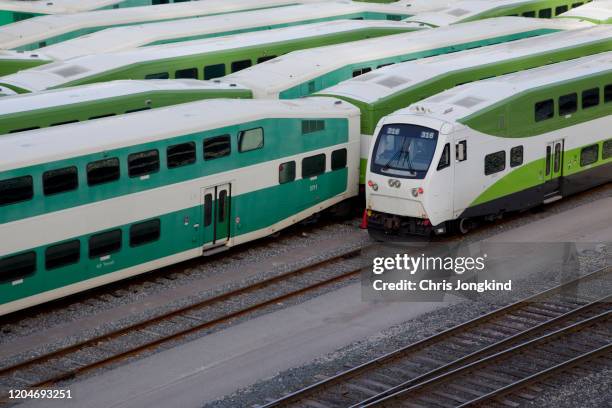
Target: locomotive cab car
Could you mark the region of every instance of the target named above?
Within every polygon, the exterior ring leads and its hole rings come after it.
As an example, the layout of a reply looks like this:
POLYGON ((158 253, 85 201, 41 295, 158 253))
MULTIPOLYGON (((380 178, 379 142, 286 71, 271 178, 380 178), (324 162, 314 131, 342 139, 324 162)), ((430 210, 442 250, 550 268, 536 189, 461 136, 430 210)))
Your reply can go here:
POLYGON ((375 131, 376 138, 370 149, 366 193, 369 230, 394 235, 422 235, 443 234, 455 227, 466 233, 472 220, 481 218, 494 219, 506 213, 549 203, 612 180, 612 138, 606 131, 612 124, 612 53, 608 52, 464 85, 431 97, 383 118, 375 131))

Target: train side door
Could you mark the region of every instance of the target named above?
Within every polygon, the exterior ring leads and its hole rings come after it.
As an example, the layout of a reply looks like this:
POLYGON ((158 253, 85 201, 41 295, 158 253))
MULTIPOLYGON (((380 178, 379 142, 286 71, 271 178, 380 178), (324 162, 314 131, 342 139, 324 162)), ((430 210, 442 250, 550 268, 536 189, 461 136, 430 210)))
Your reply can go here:
POLYGON ((544 201, 553 200, 560 196, 561 184, 563 170, 564 148, 564 140, 560 139, 549 143, 546 146, 544 169, 544 178, 545 182, 543 191, 544 195, 544 201))
POLYGON ((224 245, 230 239, 230 222, 231 200, 231 184, 224 184, 203 189, 202 196, 202 209, 203 213, 202 222, 202 237, 204 249, 224 245))

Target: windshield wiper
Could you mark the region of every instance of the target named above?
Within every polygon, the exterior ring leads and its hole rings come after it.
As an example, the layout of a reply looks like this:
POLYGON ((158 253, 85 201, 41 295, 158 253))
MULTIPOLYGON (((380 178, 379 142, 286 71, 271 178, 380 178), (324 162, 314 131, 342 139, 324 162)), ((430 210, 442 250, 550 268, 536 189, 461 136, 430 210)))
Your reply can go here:
POLYGON ((398 150, 391 158, 382 168, 382 171, 386 171, 387 170, 391 167, 391 163, 396 160, 398 160, 400 159, 402 154, 403 154, 403 150, 398 150))
POLYGON ((405 163, 407 161, 409 166, 408 171, 414 174, 414 171, 410 157, 410 138, 405 138, 403 142, 401 147, 387 163, 382 167, 381 171, 387 171, 391 167, 391 163, 396 160, 399 162, 404 154, 407 158, 403 160, 405 163), (405 150, 407 142, 409 144, 405 150))

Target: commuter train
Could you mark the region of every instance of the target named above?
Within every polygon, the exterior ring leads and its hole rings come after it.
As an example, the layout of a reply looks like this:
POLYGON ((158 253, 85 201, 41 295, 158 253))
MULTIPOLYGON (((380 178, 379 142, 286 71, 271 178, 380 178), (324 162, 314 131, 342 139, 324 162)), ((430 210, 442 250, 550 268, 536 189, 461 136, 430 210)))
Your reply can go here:
POLYGON ((0 135, 10 134, 43 128, 131 113, 206 99, 219 98, 238 98, 249 99, 253 96, 250 90, 231 84, 223 84, 209 81, 185 80, 116 81, 20 95, 12 96, 8 89, 6 97, 0 99, 0 135))
POLYGON ((129 51, 86 56, 40 66, 0 78, 0 86, 6 86, 20 93, 122 79, 167 79, 171 78, 214 79, 295 50, 310 48, 406 32, 412 30, 403 23, 392 21, 374 21, 340 20, 282 28, 261 32, 242 33, 229 36, 139 48, 129 51))
POLYGON ((570 31, 555 33, 518 41, 407 62, 383 68, 349 80, 315 94, 342 99, 360 108, 361 112, 362 140, 362 161, 361 184, 365 183, 365 176, 370 147, 370 141, 378 122, 386 115, 443 91, 465 83, 579 57, 608 51, 612 51, 612 27, 603 25, 570 31))
POLYGON ((574 193, 612 181, 612 139, 608 129, 612 128, 612 51, 460 86, 428 98, 383 118, 377 126, 375 142, 371 146, 367 177, 368 229, 375 237, 442 234, 454 228, 466 233, 473 224, 471 220, 483 217, 491 219, 512 211, 517 211, 552 202, 574 193))
POLYGON ((415 27, 440 27, 458 23, 496 17, 507 16, 516 16, 546 18, 552 18, 560 15, 572 8, 578 7, 592 0, 493 0, 479 1, 467 0, 455 3, 445 8, 433 10, 433 11, 420 13, 405 20, 415 27))
POLYGON ((94 10, 109 9, 114 9, 126 7, 143 6, 165 3, 174 3, 178 0, 76 0, 55 0, 51 1, 43 0, 3 0, 0 4, 0 25, 4 25, 43 15, 52 15, 78 13, 94 10))
POLYGON ((386 66, 408 61, 532 37, 562 31, 590 27, 591 23, 580 23, 570 20, 562 21, 516 17, 502 17, 495 19, 490 19, 454 25, 433 30, 423 30, 351 43, 340 44, 293 52, 279 57, 273 60, 227 76, 220 81, 240 84, 252 90, 255 98, 269 98, 292 99, 306 96, 349 79, 386 66), (359 52, 354 52, 358 45, 359 52))
MULTIPOLYGON (((6 26, 0 27, 0 48, 22 51, 33 50, 59 43, 110 28, 108 41, 117 46, 122 41, 146 44, 158 41, 179 41, 191 37, 195 39, 215 34, 222 35, 221 31, 209 33, 204 25, 215 24, 219 21, 230 19, 236 27, 226 24, 219 27, 228 33, 261 29, 265 29, 267 24, 278 27, 337 19, 385 19, 399 20, 410 15, 405 7, 372 4, 347 1, 319 2, 307 0, 309 4, 287 9, 283 7, 273 7, 280 5, 288 6, 292 3, 275 0, 258 1, 248 0, 208 0, 194 2, 143 7, 136 9, 106 10, 59 16, 44 16, 6 26), (211 16, 217 14, 257 9, 270 8, 254 15, 271 20, 260 24, 252 19, 250 24, 238 15, 224 16, 211 16), (200 20, 186 26, 183 22, 172 24, 168 21, 202 16, 214 17, 207 20, 200 20), (152 29, 140 24, 133 29, 112 30, 112 28, 135 25, 143 23, 156 24, 152 29), (159 32, 159 39, 154 37, 159 32)), ((91 36, 92 42, 105 41, 105 34, 91 36)), ((78 42, 73 47, 80 48, 83 42, 78 42)), ((104 52, 103 47, 91 51, 104 52)))
POLYGON ((358 195, 359 110, 349 104, 330 98, 312 98, 293 101, 270 101, 219 99, 195 102, 148 111, 0 137, 0 315, 202 255, 210 254, 269 235, 358 195))
POLYGON ((612 0, 596 0, 568 11, 559 16, 561 18, 566 18, 577 19, 582 21, 586 21, 597 24, 612 24, 612 0))
MULTIPOLYGON (((354 43, 335 45, 290 53, 271 62, 264 63, 222 78, 218 81, 177 80, 178 84, 171 81, 153 80, 149 87, 144 81, 119 81, 58 89, 51 92, 25 94, 20 98, 13 98, 0 105, 0 134, 95 118, 200 99, 217 98, 295 99, 382 65, 470 48, 479 47, 497 42, 508 41, 593 25, 573 22, 562 22, 514 17, 504 17, 494 20, 485 20, 451 26, 425 32, 417 32, 359 41, 360 54, 353 53, 354 43)), ((596 35, 590 43, 594 43, 602 35, 596 35)), ((362 115, 370 115, 365 110, 362 115)))

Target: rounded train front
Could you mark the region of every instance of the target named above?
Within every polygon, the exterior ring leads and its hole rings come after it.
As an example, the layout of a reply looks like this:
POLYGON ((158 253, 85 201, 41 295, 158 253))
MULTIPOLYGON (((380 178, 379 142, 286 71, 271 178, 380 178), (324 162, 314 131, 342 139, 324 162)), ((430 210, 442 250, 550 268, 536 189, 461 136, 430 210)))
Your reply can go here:
POLYGON ((422 117, 415 114, 399 112, 382 120, 376 132, 376 138, 370 149, 367 177, 366 195, 368 230, 375 235, 382 233, 387 236, 427 236, 446 232, 447 228, 444 221, 449 219, 452 200, 451 189, 440 187, 452 183, 453 175, 450 165, 450 144, 447 140, 448 133, 444 122, 433 118, 422 117))

